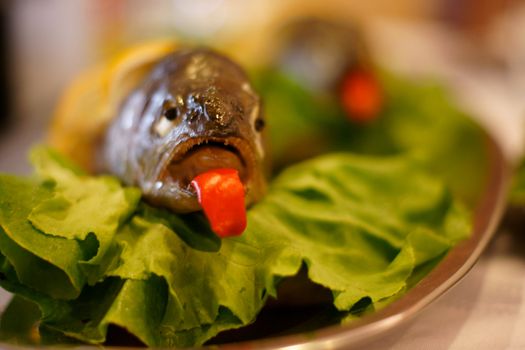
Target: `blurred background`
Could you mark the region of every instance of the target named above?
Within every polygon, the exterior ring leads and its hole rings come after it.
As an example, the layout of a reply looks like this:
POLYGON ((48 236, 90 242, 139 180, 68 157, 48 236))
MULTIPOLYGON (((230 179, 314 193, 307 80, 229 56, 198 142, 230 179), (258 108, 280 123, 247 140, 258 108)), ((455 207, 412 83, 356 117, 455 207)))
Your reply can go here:
MULTIPOLYGON (((494 133, 499 134, 508 144, 508 151, 513 157, 521 152, 521 121, 525 105, 525 0, 374 0, 362 2, 338 0, 285 0, 279 1, 257 0, 149 0, 1 0, 0 5, 0 104, 0 146, 2 150, 0 169, 23 173, 28 167, 21 161, 30 144, 40 139, 59 96, 76 74, 95 62, 108 57, 123 47, 152 38, 178 36, 198 41, 233 42, 241 36, 255 39, 271 32, 269 28, 286 17, 313 14, 352 20, 366 28, 376 57, 381 63, 412 74, 433 72, 457 89, 458 99, 464 101, 494 133)), ((247 59, 259 56, 248 48, 247 59)))

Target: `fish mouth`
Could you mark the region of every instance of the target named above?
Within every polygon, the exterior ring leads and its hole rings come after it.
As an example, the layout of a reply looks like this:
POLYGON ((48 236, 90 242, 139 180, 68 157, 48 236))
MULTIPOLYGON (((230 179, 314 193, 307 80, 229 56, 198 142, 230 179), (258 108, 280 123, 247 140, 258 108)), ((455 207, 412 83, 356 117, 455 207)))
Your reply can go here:
POLYGON ((190 182, 198 175, 211 170, 222 168, 228 168, 237 170, 240 178, 246 189, 248 187, 254 171, 255 163, 253 156, 253 152, 249 144, 245 140, 234 137, 222 138, 218 137, 206 138, 193 138, 183 142, 177 148, 172 154, 170 160, 165 169, 164 175, 169 178, 170 182, 176 185, 182 190, 193 196, 195 195, 195 191, 190 182))

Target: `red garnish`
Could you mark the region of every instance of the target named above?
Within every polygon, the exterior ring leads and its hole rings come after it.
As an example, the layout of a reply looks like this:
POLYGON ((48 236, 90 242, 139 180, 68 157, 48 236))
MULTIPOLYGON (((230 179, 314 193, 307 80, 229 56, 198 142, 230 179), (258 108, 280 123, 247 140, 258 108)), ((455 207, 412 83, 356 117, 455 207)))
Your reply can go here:
POLYGON ((244 187, 239 177, 237 169, 214 169, 201 174, 195 177, 191 183, 197 193, 198 199, 210 224, 213 231, 221 238, 240 235, 245 230, 247 222, 246 218, 245 197, 244 187))
POLYGON ((365 70, 357 70, 349 73, 343 80, 341 94, 342 105, 346 112, 349 119, 358 122, 368 122, 375 119, 378 115, 381 109, 383 102, 382 92, 379 83, 373 73, 365 70))

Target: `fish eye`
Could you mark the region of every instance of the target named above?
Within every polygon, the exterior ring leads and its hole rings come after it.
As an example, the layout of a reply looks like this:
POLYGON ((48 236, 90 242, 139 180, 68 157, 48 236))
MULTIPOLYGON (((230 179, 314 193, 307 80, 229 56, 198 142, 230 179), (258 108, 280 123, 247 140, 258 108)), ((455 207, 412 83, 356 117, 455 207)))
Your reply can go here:
POLYGON ((179 112, 177 108, 175 107, 169 107, 171 108, 167 108, 163 113, 163 115, 167 120, 172 121, 176 120, 178 118, 179 114, 179 112))
POLYGON ((266 124, 264 119, 260 118, 257 118, 255 121, 255 129, 258 133, 259 132, 263 130, 266 124))
POLYGON ((162 111, 161 118, 154 124, 153 129, 156 134, 161 137, 165 136, 172 130, 174 126, 173 122, 179 117, 179 111, 175 105, 170 101, 165 101, 162 107, 162 111))

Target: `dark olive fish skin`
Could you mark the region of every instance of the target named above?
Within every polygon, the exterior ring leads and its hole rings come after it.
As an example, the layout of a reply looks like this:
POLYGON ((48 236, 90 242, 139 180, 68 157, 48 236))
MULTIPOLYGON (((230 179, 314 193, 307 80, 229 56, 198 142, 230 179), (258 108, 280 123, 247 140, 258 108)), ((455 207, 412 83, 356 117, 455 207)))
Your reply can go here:
POLYGON ((119 177, 126 184, 140 187, 146 200, 155 205, 166 207, 177 213, 183 213, 201 210, 195 192, 190 185, 192 178, 202 172, 220 167, 232 167, 238 169, 247 193, 246 202, 250 204, 258 200, 265 192, 265 182, 263 165, 265 150, 262 132, 264 125, 260 100, 242 69, 229 59, 211 50, 201 48, 177 51, 159 62, 142 84, 130 94, 109 126, 101 152, 105 169, 119 177))

